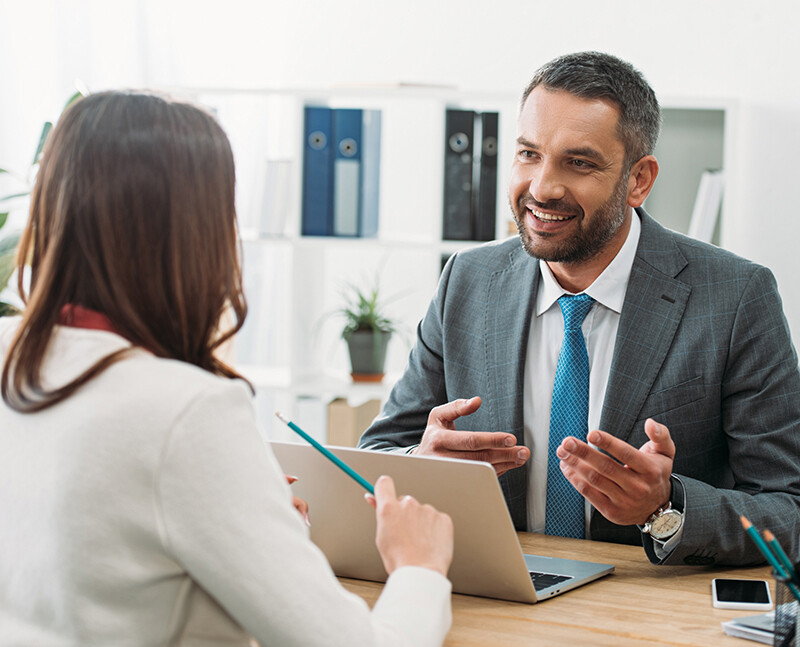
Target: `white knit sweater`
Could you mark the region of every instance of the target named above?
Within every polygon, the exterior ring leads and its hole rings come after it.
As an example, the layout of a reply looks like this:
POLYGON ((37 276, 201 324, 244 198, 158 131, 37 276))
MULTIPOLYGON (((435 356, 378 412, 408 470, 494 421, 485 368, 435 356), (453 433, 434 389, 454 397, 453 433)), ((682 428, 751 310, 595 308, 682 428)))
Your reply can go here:
MULTIPOLYGON (((136 351, 61 403, 37 414, 17 414, 0 401, 0 645, 247 645, 253 635, 261 645, 440 645, 450 625, 450 584, 442 575, 426 569, 405 566, 391 575, 374 610, 340 586, 291 503, 291 494, 278 463, 257 432, 248 390, 242 383, 218 378, 192 366, 136 351)), ((58 327, 43 374, 50 385, 61 384, 127 342, 113 333, 58 327)), ((19 319, 0 319, 0 356, 4 357, 19 319)))

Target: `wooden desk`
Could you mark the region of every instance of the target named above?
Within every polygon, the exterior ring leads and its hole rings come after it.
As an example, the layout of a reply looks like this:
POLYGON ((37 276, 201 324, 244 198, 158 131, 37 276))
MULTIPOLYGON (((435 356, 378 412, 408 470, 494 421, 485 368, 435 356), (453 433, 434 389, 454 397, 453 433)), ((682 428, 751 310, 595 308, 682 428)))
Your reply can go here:
MULTIPOLYGON (((567 645, 571 647, 647 645, 691 645, 701 647, 716 645, 740 647, 755 643, 724 635, 720 622, 756 612, 713 609, 710 588, 713 577, 763 578, 771 581, 774 598, 774 586, 768 566, 750 568, 667 567, 650 565, 641 547, 568 539, 520 532, 520 541, 524 552, 615 564, 615 572, 587 585, 540 603, 530 605, 456 594, 452 596, 453 625, 444 645, 567 645)), ((343 585, 372 605, 380 593, 382 584, 342 578, 343 585)))

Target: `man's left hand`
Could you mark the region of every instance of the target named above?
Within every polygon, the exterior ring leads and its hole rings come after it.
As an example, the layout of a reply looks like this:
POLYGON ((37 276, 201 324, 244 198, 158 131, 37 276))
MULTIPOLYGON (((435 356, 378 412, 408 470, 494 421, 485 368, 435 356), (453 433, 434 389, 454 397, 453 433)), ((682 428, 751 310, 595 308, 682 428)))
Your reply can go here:
POLYGON ((675 453, 675 446, 666 426, 649 419, 645 423, 645 432, 650 440, 638 450, 627 443, 603 431, 593 430, 588 435, 588 441, 598 449, 573 437, 566 437, 557 450, 561 469, 567 479, 607 520, 620 525, 643 524, 657 510, 669 502, 671 491, 670 477, 675 453))

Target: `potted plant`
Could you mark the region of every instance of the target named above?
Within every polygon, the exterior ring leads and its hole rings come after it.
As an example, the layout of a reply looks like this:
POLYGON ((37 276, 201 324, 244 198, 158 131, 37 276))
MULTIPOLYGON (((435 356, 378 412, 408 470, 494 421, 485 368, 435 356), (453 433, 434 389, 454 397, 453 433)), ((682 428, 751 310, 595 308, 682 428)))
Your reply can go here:
POLYGON ((377 283, 371 289, 363 290, 352 284, 345 290, 345 305, 339 312, 345 320, 342 336, 348 345, 352 371, 352 379, 357 382, 382 382, 388 344, 393 332, 396 332, 396 322, 384 314, 382 303, 379 303, 379 289, 377 283))

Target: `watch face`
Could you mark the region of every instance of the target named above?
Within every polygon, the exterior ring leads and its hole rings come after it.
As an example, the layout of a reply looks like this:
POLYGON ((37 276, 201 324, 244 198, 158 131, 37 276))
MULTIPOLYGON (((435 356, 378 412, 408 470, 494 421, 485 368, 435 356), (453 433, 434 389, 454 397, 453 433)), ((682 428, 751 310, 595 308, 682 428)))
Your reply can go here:
POLYGON ((664 512, 651 522, 650 535, 655 539, 665 539, 674 535, 681 527, 683 520, 683 514, 675 510, 669 510, 664 512))

